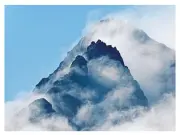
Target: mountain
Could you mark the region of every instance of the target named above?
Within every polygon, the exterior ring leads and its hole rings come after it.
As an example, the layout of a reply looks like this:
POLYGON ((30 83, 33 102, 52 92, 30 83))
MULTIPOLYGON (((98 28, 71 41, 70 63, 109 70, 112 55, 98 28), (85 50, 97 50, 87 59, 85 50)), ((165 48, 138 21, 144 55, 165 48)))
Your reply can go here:
MULTIPOLYGON (((116 110, 123 111, 121 110, 126 110, 134 106, 141 106, 148 107, 148 101, 138 82, 134 79, 119 52, 116 47, 112 47, 111 45, 108 45, 100 40, 92 41, 83 54, 76 56, 68 68, 68 72, 63 75, 59 74, 65 69, 61 69, 61 65, 67 61, 62 61, 59 68, 53 72, 50 76, 41 80, 36 86, 34 93, 38 93, 46 95, 49 100, 48 104, 43 99, 39 99, 30 104, 31 107, 35 102, 39 103, 39 100, 48 106, 46 111, 48 115, 54 112, 54 111, 58 114, 68 118, 69 122, 75 126, 79 131, 85 128, 89 128, 95 124, 95 123, 89 120, 88 126, 83 124, 75 122, 78 112, 80 108, 90 103, 94 105, 94 113, 97 113, 94 118, 92 115, 91 119, 96 120, 97 115, 101 114, 104 118, 107 114, 106 109, 101 105, 108 101, 107 107, 110 106, 116 110), (115 99, 111 99, 114 94, 119 94, 115 99), (96 110, 105 110, 100 113, 96 110)), ((39 110, 45 110, 44 108, 39 110)))
MULTIPOLYGON (((150 104, 154 103, 161 97, 163 93, 175 91, 175 51, 169 48, 164 44, 156 41, 150 37, 142 30, 135 27, 127 22, 120 20, 117 18, 107 18, 91 25, 87 29, 84 38, 80 42, 79 47, 80 45, 82 49, 84 46, 88 46, 91 41, 96 41, 100 39, 106 43, 114 46, 119 50, 124 61, 130 70, 132 75, 139 83, 144 92, 148 99, 150 104)), ((77 50, 76 47, 73 49, 77 50)), ((77 52, 76 50, 72 52, 77 52)), ((154 29, 156 28, 151 28, 154 29)))
MULTIPOLYGON (((163 44, 159 43, 152 39, 144 32, 122 21, 114 19, 105 19, 107 20, 102 20, 89 28, 86 33, 77 44, 67 55, 63 61, 59 65, 55 71, 46 78, 42 78, 33 91, 33 93, 44 95, 47 99, 41 98, 37 99, 28 106, 28 109, 33 110, 31 106, 36 106, 36 113, 30 116, 30 120, 33 122, 43 118, 48 118, 54 116, 62 116, 68 119, 69 124, 76 130, 93 130, 94 125, 101 125, 112 112, 123 112, 135 107, 140 107, 147 108, 160 97, 163 93, 175 91, 175 52, 167 47, 163 44)), ((113 124, 117 124, 126 119, 131 120, 130 116, 125 117, 113 120, 113 124)), ((137 112, 135 116, 139 116, 137 112)))
POLYGON ((50 80, 57 79, 55 78, 64 75, 64 73, 68 72, 68 68, 77 55, 81 55, 85 52, 87 48, 91 43, 92 41, 96 41, 100 39, 107 44, 109 44, 118 49, 124 61, 130 70, 132 75, 139 83, 144 92, 148 99, 150 104, 154 103, 161 97, 163 93, 172 92, 176 91, 175 90, 175 51, 169 48, 164 44, 156 41, 147 35, 143 30, 139 29, 128 23, 124 21, 120 20, 116 18, 108 18, 93 24, 86 28, 86 31, 83 36, 74 48, 70 51, 68 53, 63 62, 61 62, 58 68, 54 72, 54 73, 49 76, 50 80), (55 73, 58 72, 58 75, 55 73))
MULTIPOLYGON (((169 48, 165 45, 154 40, 147 35, 143 30, 139 29, 124 21, 114 18, 109 19, 105 19, 98 22, 94 24, 89 26, 86 31, 87 31, 74 48, 70 51, 68 53, 64 60, 60 64, 58 68, 47 78, 44 78, 40 83, 47 82, 51 82, 52 80, 56 80, 56 77, 62 76, 68 72, 68 68, 77 55, 80 55, 84 53, 89 45, 90 45, 92 41, 96 41, 100 39, 107 44, 113 45, 115 47, 119 50, 124 61, 130 70, 132 75, 139 83, 150 103, 151 104, 155 103, 159 99, 163 93, 175 91, 175 51, 169 48), (51 81, 47 80, 50 79, 51 81)), ((44 90, 44 85, 43 88, 44 90)))

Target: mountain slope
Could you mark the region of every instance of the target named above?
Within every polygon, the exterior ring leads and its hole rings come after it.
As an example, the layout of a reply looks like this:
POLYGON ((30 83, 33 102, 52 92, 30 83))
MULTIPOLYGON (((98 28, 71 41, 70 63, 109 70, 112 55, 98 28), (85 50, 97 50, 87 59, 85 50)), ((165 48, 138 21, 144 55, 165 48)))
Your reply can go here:
MULTIPOLYGON (((45 95, 52 109, 47 110, 47 116, 53 114, 66 117, 69 123, 73 128, 75 130, 93 130, 94 127, 98 125, 102 125, 110 114, 114 112, 123 113, 126 111, 138 106, 148 108, 148 106, 156 102, 160 98, 163 93, 172 92, 175 90, 175 52, 164 45, 153 40, 144 32, 122 21, 114 19, 108 19, 106 20, 102 20, 89 28, 86 34, 79 42, 67 55, 56 70, 46 78, 43 78, 36 86, 33 92, 36 93, 45 95)), ((124 120, 131 120, 133 116, 131 117, 124 114, 124 118, 114 119, 113 124, 117 124, 124 120)), ((135 118, 140 114, 135 111, 135 118)))
POLYGON ((136 28, 130 24, 124 21, 114 18, 106 19, 96 23, 88 27, 84 37, 81 42, 84 43, 78 46, 88 46, 91 41, 95 41, 99 39, 103 40, 105 43, 110 44, 114 46, 119 50, 124 61, 129 68, 134 78, 139 82, 141 87, 144 91, 150 103, 156 102, 160 98, 163 93, 170 92, 175 90, 175 52, 171 49, 167 47, 167 46, 152 39, 142 30, 136 28))
POLYGON ((77 55, 80 55, 84 53, 89 45, 90 45, 92 41, 97 41, 99 38, 107 44, 111 44, 119 50, 124 61, 130 70, 134 78, 140 83, 141 87, 144 91, 144 92, 148 99, 151 104, 155 103, 161 96, 163 93, 175 91, 175 51, 167 47, 167 46, 152 39, 143 31, 134 27, 130 24, 121 20, 114 18, 110 19, 106 19, 89 26, 81 39, 73 49, 69 51, 63 62, 61 62, 58 68, 54 72, 54 74, 49 75, 50 80, 55 79, 67 73, 70 65, 77 55))
POLYGON ((121 111, 126 110, 134 106, 141 106, 148 107, 148 101, 140 87, 138 83, 133 77, 130 72, 128 68, 125 64, 119 52, 116 48, 106 44, 100 40, 96 41, 98 42, 93 42, 88 46, 86 51, 81 55, 76 56, 70 65, 67 73, 63 75, 59 76, 60 71, 56 71, 47 78, 43 78, 36 86, 35 93, 45 94, 49 100, 52 105, 54 110, 59 114, 64 116, 68 118, 69 122, 73 124, 79 130, 86 128, 86 130, 90 129, 95 123, 94 121, 97 121, 97 116, 104 117, 96 123, 98 123, 105 119, 105 118, 108 113, 108 106, 113 109, 121 111), (81 124, 84 122, 77 123, 76 121, 80 108, 90 103, 93 105, 94 114, 92 114, 91 119, 88 124, 81 124), (102 105, 106 103, 106 107, 102 105), (103 112, 99 112, 100 110, 104 110, 103 112))

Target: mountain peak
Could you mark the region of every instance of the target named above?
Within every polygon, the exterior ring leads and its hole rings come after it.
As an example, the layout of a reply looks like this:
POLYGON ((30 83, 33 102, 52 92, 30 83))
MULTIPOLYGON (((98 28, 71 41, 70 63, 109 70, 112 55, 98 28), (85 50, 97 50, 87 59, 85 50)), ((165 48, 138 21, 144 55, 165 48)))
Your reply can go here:
POLYGON ((107 23, 114 20, 114 18, 104 18, 106 19, 102 19, 101 18, 100 23, 107 23))
POLYGON ((90 45, 87 47, 87 51, 86 54, 89 60, 97 58, 103 56, 107 56, 111 59, 115 60, 120 61, 123 66, 124 66, 124 62, 119 52, 116 48, 117 47, 113 47, 110 45, 106 45, 106 43, 105 43, 99 39, 98 38, 97 42, 92 41, 90 45))
POLYGON ((72 62, 71 67, 71 71, 74 71, 76 73, 80 73, 82 74, 80 75, 85 74, 88 72, 87 63, 86 59, 82 56, 81 55, 77 55, 79 56, 76 56, 75 60, 72 62))
MULTIPOLYGON (((68 72, 63 75, 65 76, 57 76, 64 70, 60 69, 51 74, 57 78, 48 77, 41 80, 37 86, 41 86, 40 88, 41 94, 45 94, 48 98, 51 103, 42 98, 34 101, 30 104, 29 108, 37 107, 36 114, 32 116, 33 120, 37 120, 41 115, 50 116, 54 114, 58 115, 62 115, 67 118, 69 122, 78 127, 78 130, 83 130, 83 128, 91 128, 88 124, 95 124, 93 119, 96 119, 96 116, 105 118, 107 112, 98 112, 100 108, 106 110, 106 108, 112 107, 112 108, 120 111, 122 110, 126 110, 134 106, 141 106, 148 107, 148 101, 143 91, 137 81, 133 77, 130 72, 127 66, 126 67, 120 53, 117 48, 107 44, 100 39, 96 41, 92 41, 87 47, 85 51, 81 53, 77 53, 76 57, 71 58, 70 65, 66 68, 69 68, 68 72), (88 102, 94 105, 92 112, 96 114, 92 116, 92 120, 90 119, 87 125, 83 125, 75 121, 74 121, 80 110, 85 104, 86 106, 88 102), (101 108, 103 104, 106 104, 105 108, 101 108), (118 96, 114 96, 118 94, 118 96)), ((60 63, 66 63, 66 58, 65 60, 60 63)), ((34 92, 39 91, 38 87, 34 92)))
POLYGON ((72 62, 71 67, 80 66, 80 67, 85 66, 86 66, 87 62, 85 58, 83 56, 79 55, 77 56, 76 56, 75 60, 72 62))

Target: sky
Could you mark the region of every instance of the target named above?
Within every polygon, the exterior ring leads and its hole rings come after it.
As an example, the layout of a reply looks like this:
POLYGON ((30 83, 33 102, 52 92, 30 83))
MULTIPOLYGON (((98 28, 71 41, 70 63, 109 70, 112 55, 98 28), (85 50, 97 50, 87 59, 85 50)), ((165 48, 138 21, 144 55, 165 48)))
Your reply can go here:
POLYGON ((5 9, 5 101, 13 100, 17 95, 19 93, 28 91, 32 91, 36 84, 44 77, 46 77, 55 70, 61 61, 64 57, 67 51, 72 47, 72 43, 81 37, 82 30, 83 30, 87 22, 91 20, 95 20, 99 19, 105 15, 114 12, 126 9, 130 9, 134 7, 130 6, 6 6, 5 9))

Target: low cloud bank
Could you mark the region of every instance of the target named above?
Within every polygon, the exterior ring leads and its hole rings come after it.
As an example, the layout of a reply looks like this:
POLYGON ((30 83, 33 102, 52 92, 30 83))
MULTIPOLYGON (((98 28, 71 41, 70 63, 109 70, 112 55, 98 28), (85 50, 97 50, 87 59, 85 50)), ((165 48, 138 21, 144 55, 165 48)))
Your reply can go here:
MULTIPOLYGON (((129 111, 124 111, 120 112, 115 110, 110 106, 107 108, 107 102, 105 99, 102 103, 102 107, 106 109, 107 117, 102 117, 100 112, 98 113, 99 108, 89 103, 81 107, 78 112, 76 116, 76 122, 83 123, 89 123, 92 119, 98 122, 89 129, 91 130, 109 130, 128 131, 143 130, 164 131, 175 130, 175 98, 173 94, 165 94, 160 101, 149 109, 148 110, 144 108, 140 107, 136 107, 128 110, 129 111), (137 113, 140 116, 136 117, 137 113), (122 121, 119 124, 118 121, 122 121)), ((17 100, 12 102, 7 102, 5 106, 6 107, 5 112, 5 130, 10 131, 12 130, 37 131, 51 130, 56 131, 69 131, 74 130, 71 124, 69 124, 67 118, 60 116, 54 116, 50 118, 45 118, 34 124, 29 121, 28 122, 29 112, 23 113, 23 115, 17 115, 17 112, 15 110, 21 109, 25 106, 30 102, 27 100, 17 100)), ((107 100, 112 100, 115 95, 111 94, 107 100)), ((37 96, 32 98, 34 100, 40 98, 37 96)))

